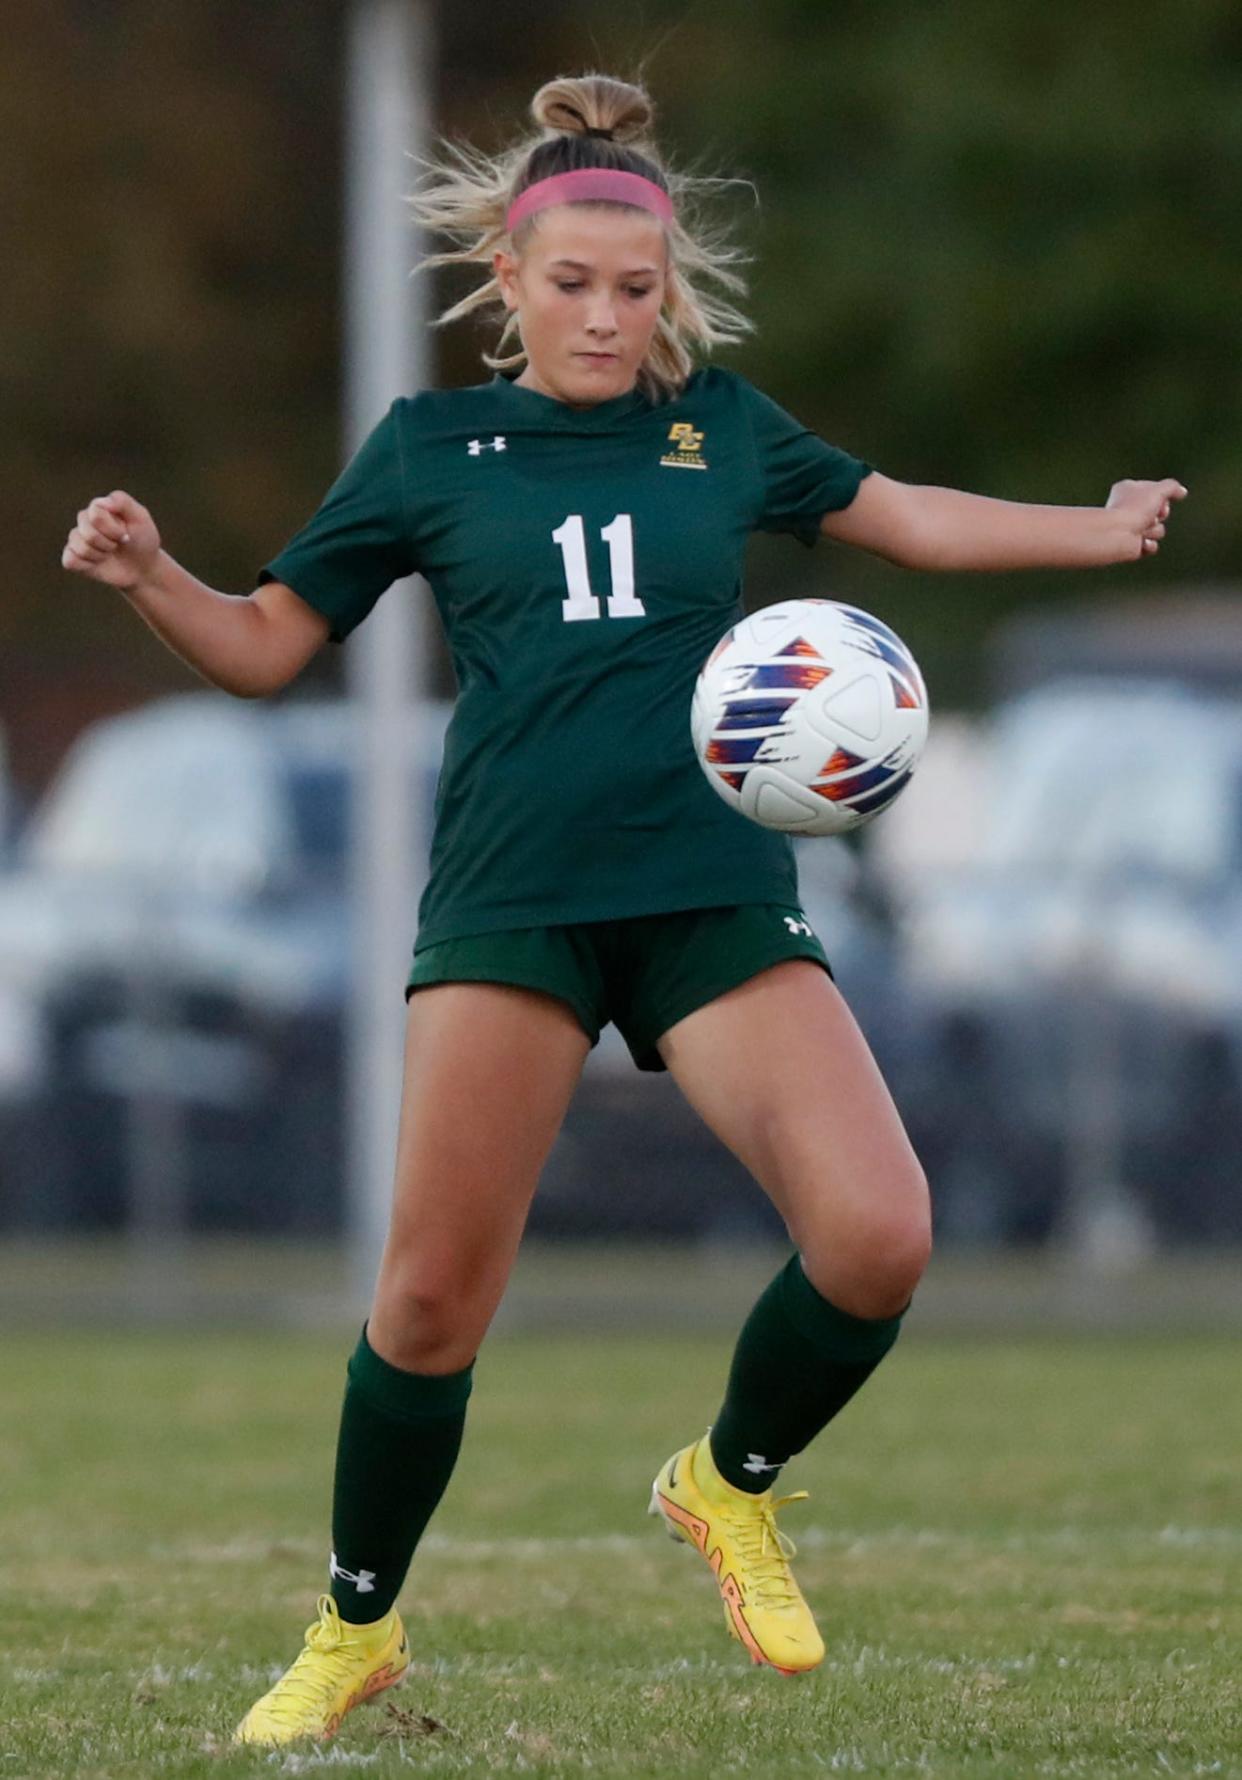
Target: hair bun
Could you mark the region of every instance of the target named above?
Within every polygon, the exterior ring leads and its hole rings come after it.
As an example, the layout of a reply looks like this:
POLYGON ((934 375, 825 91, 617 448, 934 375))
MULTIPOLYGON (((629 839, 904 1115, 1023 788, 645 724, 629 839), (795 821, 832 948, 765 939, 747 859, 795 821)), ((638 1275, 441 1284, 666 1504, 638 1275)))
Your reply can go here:
POLYGON ((530 110, 535 122, 550 132, 568 135, 582 135, 623 144, 649 138, 654 117, 654 105, 644 89, 606 76, 592 74, 579 77, 562 77, 545 84, 534 96, 530 110))

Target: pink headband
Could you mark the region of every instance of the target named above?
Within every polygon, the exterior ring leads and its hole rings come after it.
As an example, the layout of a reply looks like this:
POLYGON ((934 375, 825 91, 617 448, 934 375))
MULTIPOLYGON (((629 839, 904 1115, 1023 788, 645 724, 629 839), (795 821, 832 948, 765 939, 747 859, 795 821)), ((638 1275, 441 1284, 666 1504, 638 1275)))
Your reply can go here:
POLYGON ((619 170, 599 169, 580 169, 546 177, 526 188, 508 209, 505 226, 510 234, 529 216, 552 205, 572 201, 603 200, 628 204, 648 210, 667 223, 672 221, 674 212, 672 201, 667 192, 643 176, 619 170))

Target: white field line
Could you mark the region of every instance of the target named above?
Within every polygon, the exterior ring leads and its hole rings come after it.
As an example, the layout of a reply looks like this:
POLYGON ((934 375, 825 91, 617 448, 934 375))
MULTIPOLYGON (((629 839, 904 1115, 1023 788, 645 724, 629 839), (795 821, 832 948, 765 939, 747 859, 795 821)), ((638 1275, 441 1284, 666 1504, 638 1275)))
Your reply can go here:
POLYGON ((377 1763, 379 1752, 352 1752, 338 1744, 325 1751, 312 1751, 304 1754, 293 1752, 268 1754, 265 1764, 283 1773, 298 1774, 322 1768, 338 1768, 367 1767, 377 1763))
MULTIPOLYGON (((900 1526, 867 1533, 813 1526, 799 1530, 791 1520, 799 1550, 836 1550, 848 1555, 907 1548, 976 1552, 1021 1551, 1043 1552, 1098 1550, 1122 1546, 1128 1550, 1176 1547, 1242 1550, 1242 1527, 1183 1527, 1104 1529, 1073 1526, 1001 1534, 900 1526)), ((573 1553, 628 1554, 650 1547, 651 1533, 564 1537, 532 1537, 488 1540, 466 1539, 431 1532, 422 1540, 421 1552, 470 1561, 489 1559, 540 1560, 573 1553)))
MULTIPOLYGON (((867 1532, 811 1526, 799 1530, 793 1526, 801 1550, 838 1551, 847 1556, 906 1549, 980 1553, 1029 1552, 1046 1553, 1115 1550, 1205 1549, 1226 1552, 1242 1550, 1242 1527, 1166 1525, 1162 1527, 1109 1529, 1072 1525, 999 1534, 953 1529, 898 1526, 867 1532)), ((481 1539, 431 1532, 421 1541, 420 1554, 458 1561, 543 1561, 576 1554, 614 1556, 652 1550, 660 1529, 651 1528, 638 1533, 481 1539)), ((224 1543, 180 1542, 149 1547, 148 1555, 167 1561, 209 1565, 250 1563, 274 1557, 326 1559, 326 1544, 318 1539, 282 1537, 278 1540, 241 1537, 224 1543)))
MULTIPOLYGON (((1035 1650, 1006 1655, 991 1653, 978 1657, 934 1658, 915 1653, 892 1652, 881 1646, 864 1645, 850 1656, 839 1656, 830 1651, 820 1666, 823 1672, 862 1676, 871 1669, 962 1676, 1030 1673, 1041 1667, 1068 1668, 1070 1659, 1035 1650)), ((415 1652, 411 1673, 439 1678, 484 1677, 493 1681, 509 1676, 527 1676, 540 1673, 544 1660, 536 1657, 494 1658, 477 1653, 459 1657, 415 1652)), ((685 1679, 738 1681, 739 1671, 737 1657, 679 1657, 663 1663, 628 1662, 615 1665, 617 1677, 640 1675, 652 1682, 685 1679)))

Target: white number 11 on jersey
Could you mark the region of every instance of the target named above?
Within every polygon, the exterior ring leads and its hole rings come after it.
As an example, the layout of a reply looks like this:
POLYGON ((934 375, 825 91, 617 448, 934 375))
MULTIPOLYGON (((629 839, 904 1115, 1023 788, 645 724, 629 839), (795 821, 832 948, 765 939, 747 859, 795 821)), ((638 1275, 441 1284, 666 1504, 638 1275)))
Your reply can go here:
MULTIPOLYGON (((591 590, 586 552, 584 523, 582 515, 569 516, 551 535, 562 551, 569 596, 561 603, 564 621, 598 619, 601 615, 600 599, 591 590)), ((612 590, 607 601, 609 617, 645 616, 645 607, 634 591, 634 563, 632 518, 622 513, 601 530, 601 537, 609 546, 612 590)))

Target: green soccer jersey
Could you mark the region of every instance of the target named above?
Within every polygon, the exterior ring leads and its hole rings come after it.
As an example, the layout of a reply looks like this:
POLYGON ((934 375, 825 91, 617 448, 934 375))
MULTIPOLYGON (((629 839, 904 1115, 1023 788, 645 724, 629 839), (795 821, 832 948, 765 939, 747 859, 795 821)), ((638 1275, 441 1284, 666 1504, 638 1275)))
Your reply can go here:
POLYGON ((419 570, 431 585, 460 682, 437 792, 430 875, 420 906, 417 946, 494 930, 608 920, 708 906, 798 901, 792 845, 731 811, 710 787, 692 749, 689 718, 695 676, 720 635, 741 616, 742 566, 748 535, 755 529, 790 533, 811 545, 823 513, 849 505, 869 467, 814 435, 736 373, 711 367, 694 372, 676 399, 654 403, 637 390, 580 410, 497 375, 488 384, 397 398, 328 493, 318 511, 259 577, 283 582, 330 620, 334 639, 343 640, 394 580, 419 570))

